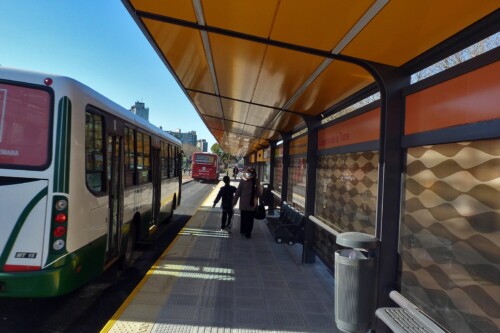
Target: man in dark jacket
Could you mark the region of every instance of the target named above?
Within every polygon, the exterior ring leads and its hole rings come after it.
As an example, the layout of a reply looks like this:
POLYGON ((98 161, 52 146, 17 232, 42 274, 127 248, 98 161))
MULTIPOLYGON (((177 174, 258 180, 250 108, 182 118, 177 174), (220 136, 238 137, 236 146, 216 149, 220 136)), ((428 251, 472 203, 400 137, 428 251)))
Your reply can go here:
POLYGON ((229 233, 231 230, 232 222, 231 222, 233 214, 233 200, 234 194, 237 190, 235 186, 230 185, 230 179, 228 176, 224 176, 222 181, 226 184, 222 187, 221 187, 214 202, 213 207, 218 203, 222 197, 222 201, 221 205, 222 211, 221 230, 227 230, 229 233))

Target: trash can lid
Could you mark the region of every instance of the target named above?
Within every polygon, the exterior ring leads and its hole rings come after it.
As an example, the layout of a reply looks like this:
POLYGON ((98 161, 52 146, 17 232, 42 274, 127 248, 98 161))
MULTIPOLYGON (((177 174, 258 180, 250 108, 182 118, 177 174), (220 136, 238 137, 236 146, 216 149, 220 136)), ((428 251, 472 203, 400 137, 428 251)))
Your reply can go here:
POLYGON ((370 249, 374 249, 378 247, 378 242, 379 242, 377 238, 371 235, 363 233, 357 232, 346 232, 338 235, 336 239, 337 244, 345 247, 356 248, 370 249))

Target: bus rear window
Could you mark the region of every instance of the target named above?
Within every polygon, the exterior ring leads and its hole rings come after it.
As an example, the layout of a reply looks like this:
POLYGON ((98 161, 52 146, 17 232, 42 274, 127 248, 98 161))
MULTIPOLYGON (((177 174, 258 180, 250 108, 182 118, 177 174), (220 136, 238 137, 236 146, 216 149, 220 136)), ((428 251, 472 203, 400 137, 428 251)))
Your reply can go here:
POLYGON ((214 164, 215 160, 215 157, 212 155, 195 154, 195 161, 196 163, 209 164, 214 164))
POLYGON ((31 168, 37 168, 42 167, 48 164, 49 144, 49 131, 51 96, 49 92, 44 90, 0 83, 0 165, 7 167, 20 168, 24 167, 31 168))

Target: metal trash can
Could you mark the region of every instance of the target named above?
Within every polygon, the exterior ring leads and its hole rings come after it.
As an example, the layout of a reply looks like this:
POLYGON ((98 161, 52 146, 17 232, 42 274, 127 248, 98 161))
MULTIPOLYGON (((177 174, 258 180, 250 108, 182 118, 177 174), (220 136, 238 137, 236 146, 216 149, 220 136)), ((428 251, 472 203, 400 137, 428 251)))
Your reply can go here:
POLYGON ((339 330, 343 332, 353 333, 356 332, 364 333, 373 328, 375 317, 378 274, 378 239, 371 235, 355 232, 346 232, 337 236, 336 243, 344 248, 335 252, 335 321, 339 330))

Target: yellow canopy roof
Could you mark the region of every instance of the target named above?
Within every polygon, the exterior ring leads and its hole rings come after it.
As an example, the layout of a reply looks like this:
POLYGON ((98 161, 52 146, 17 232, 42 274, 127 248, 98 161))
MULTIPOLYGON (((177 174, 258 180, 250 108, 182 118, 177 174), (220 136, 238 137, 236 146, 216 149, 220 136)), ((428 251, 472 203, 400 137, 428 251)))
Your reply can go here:
POLYGON ((245 156, 269 145, 269 140, 280 140, 283 133, 290 133, 304 126, 303 116, 317 116, 359 91, 374 84, 375 80, 367 70, 357 64, 357 60, 400 67, 479 20, 498 10, 500 1, 484 0, 420 0, 416 1, 396 0, 211 0, 122 0, 130 13, 186 93, 204 122, 225 151, 234 155, 245 156))

